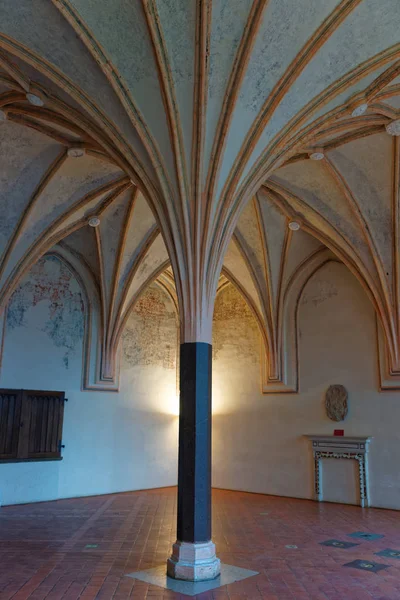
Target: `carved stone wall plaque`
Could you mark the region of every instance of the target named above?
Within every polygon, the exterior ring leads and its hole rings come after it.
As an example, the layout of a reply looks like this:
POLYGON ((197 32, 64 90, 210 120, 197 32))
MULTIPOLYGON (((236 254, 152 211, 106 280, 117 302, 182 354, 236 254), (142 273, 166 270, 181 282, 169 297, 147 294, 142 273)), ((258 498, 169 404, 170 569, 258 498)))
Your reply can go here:
POLYGON ((326 407, 327 416, 332 420, 338 422, 344 420, 347 415, 348 411, 348 396, 346 388, 343 385, 337 384, 329 387, 326 393, 325 403, 326 407))

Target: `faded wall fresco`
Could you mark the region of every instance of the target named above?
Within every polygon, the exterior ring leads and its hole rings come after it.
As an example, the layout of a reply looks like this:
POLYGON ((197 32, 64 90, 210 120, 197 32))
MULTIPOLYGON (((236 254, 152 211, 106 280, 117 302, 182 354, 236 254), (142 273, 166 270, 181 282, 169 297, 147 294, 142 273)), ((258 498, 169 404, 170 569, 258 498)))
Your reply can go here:
POLYGON ((142 295, 133 309, 124 332, 122 345, 123 359, 126 367, 143 366, 160 366, 165 369, 176 369, 176 364, 178 337, 177 323, 175 309, 172 301, 167 294, 155 285, 151 285, 142 295))
POLYGON ((238 359, 255 363, 259 361, 260 357, 260 335, 257 323, 250 309, 238 291, 230 284, 221 291, 216 300, 214 313, 213 332, 213 359, 215 360, 221 357, 222 350, 226 359, 238 359))
POLYGON ((80 285, 63 261, 54 255, 50 255, 42 258, 36 263, 13 294, 9 302, 7 313, 7 330, 28 326, 28 314, 30 315, 29 326, 46 333, 52 341, 55 346, 65 349, 63 360, 66 369, 68 369, 70 357, 79 347, 84 334, 84 304, 80 285), (45 317, 36 315, 32 318, 31 310, 44 301, 48 304, 47 312, 45 317))

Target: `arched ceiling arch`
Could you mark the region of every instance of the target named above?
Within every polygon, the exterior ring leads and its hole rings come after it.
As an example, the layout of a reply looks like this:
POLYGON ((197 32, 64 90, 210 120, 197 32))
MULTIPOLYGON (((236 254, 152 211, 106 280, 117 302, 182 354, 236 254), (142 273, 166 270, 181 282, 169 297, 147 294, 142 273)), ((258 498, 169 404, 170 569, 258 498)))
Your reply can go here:
POLYGON ((364 136, 349 134, 331 144, 331 138, 321 146, 323 158, 317 161, 302 157, 280 168, 267 180, 263 189, 284 206, 311 231, 322 237, 326 244, 350 267, 367 289, 373 301, 384 330, 392 373, 397 374, 399 367, 399 232, 399 139, 387 133, 384 126, 364 136))
MULTIPOLYGON (((3 246, 0 299, 6 301, 7 291, 35 258, 86 222, 89 214, 102 213, 103 241, 99 257, 111 254, 113 233, 103 235, 111 204, 120 217, 119 232, 125 232, 124 249, 144 242, 138 220, 132 233, 128 198, 137 185, 149 205, 164 240, 174 271, 184 341, 210 341, 213 302, 226 249, 235 230, 236 260, 252 262, 250 283, 258 292, 254 302, 269 324, 269 344, 274 348, 274 321, 271 315, 279 304, 273 253, 287 244, 288 234, 280 231, 284 222, 271 205, 285 206, 286 214, 303 214, 306 229, 324 241, 360 276, 374 301, 382 321, 394 370, 400 368, 398 345, 397 203, 394 199, 398 178, 398 143, 388 136, 384 129, 399 118, 400 71, 397 0, 178 0, 89 1, 85 0, 3 0, 0 9, 0 138, 4 141, 2 159, 3 218, 0 242, 3 246), (262 235, 257 247, 252 248, 237 220, 249 200, 254 205, 262 235), (355 175, 371 172, 371 157, 364 144, 379 147, 392 166, 390 175, 386 160, 379 160, 377 181, 355 175), (311 174, 308 155, 322 148, 326 158, 311 174), (79 163, 69 155, 75 147, 85 152, 79 163), (43 106, 29 104, 29 93, 41 99, 43 106), (373 204, 375 191, 379 197, 378 208, 373 204), (268 279, 261 282, 262 268, 268 279), (351 155, 359 152, 358 163, 351 155)), ((132 264, 127 257, 111 267, 98 262, 103 272, 104 324, 115 321, 115 311, 124 310, 122 276, 132 264)), ((165 250, 160 238, 152 242, 162 255, 165 250)), ((140 266, 134 276, 140 284, 140 266)))

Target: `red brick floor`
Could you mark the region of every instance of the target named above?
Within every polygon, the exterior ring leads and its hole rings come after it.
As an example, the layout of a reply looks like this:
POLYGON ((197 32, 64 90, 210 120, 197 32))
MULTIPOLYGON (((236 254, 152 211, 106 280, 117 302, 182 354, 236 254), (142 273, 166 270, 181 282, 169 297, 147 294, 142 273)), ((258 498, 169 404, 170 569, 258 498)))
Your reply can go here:
MULTIPOLYGON (((221 560, 226 563, 259 571, 260 575, 196 596, 204 600, 220 599, 317 600, 400 600, 400 560, 377 557, 374 553, 386 548, 400 549, 400 514, 395 511, 370 509, 243 493, 215 490, 213 496, 213 536, 221 560), (347 550, 318 545, 323 541, 334 538, 346 541, 357 541, 346 536, 355 531, 384 534, 384 538, 372 542, 362 541, 359 546, 347 550), (342 566, 355 559, 365 559, 391 565, 387 570, 375 574, 342 566), (287 549, 285 545, 296 545, 298 549, 287 549)), ((175 533, 176 488, 156 490, 0 508, 0 600, 44 600, 92 600, 162 598, 174 599, 187 597, 125 577, 125 574, 163 564, 168 556, 175 533), (88 545, 98 544, 96 548, 84 548, 88 545)))

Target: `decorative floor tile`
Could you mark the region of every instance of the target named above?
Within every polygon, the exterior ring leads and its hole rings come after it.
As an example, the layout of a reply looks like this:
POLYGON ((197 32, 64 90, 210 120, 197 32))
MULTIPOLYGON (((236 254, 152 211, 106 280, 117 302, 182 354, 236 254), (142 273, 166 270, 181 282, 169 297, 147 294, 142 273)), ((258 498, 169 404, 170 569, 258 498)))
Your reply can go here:
POLYGON ((380 556, 384 556, 384 557, 400 559, 400 550, 395 550, 388 548, 376 553, 375 554, 375 555, 380 556))
POLYGON ((349 548, 354 547, 360 545, 356 543, 342 541, 334 539, 332 539, 320 543, 320 545, 329 546, 346 549, 349 548))
POLYGON ((355 532, 351 534, 348 534, 349 536, 350 537, 362 539, 369 541, 377 540, 382 538, 385 536, 381 534, 376 534, 365 532, 355 532))
POLYGON ((362 560, 358 559, 344 565, 342 566, 350 567, 362 570, 370 571, 375 573, 382 570, 387 569, 391 565, 381 564, 366 560, 362 560))
POLYGON ((258 572, 229 565, 221 564, 221 575, 213 580, 205 582, 189 582, 178 580, 166 576, 166 564, 161 565, 161 566, 143 571, 127 574, 127 576, 144 582, 182 594, 190 596, 194 596, 235 582, 240 581, 259 574, 258 572))

